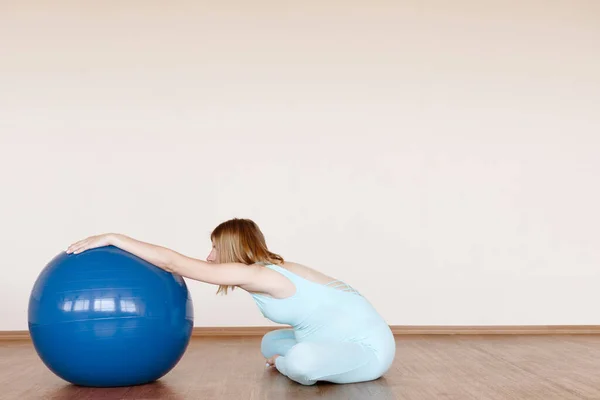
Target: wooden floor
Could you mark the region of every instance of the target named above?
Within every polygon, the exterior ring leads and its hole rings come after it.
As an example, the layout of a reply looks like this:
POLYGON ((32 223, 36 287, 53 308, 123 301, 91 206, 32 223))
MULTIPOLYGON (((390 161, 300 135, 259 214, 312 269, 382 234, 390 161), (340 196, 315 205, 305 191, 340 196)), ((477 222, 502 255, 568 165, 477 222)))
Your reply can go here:
POLYGON ((49 399, 235 399, 309 399, 314 398, 337 399, 528 399, 556 400, 583 399, 600 399, 600 336, 579 336, 397 336, 397 356, 394 364, 385 377, 373 382, 347 385, 321 384, 305 387, 290 381, 275 370, 264 368, 264 360, 258 351, 260 338, 201 338, 193 340, 186 354, 177 367, 157 383, 129 388, 99 389, 77 387, 67 384, 48 371, 38 358, 31 345, 25 342, 0 342, 0 400, 49 399))

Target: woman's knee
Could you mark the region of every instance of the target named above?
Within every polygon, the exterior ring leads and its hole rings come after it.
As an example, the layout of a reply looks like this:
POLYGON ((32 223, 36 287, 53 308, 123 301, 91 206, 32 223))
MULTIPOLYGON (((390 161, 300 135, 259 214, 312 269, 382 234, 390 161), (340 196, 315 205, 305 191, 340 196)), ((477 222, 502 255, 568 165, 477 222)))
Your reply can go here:
POLYGON ((291 348, 285 358, 286 371, 289 377, 295 381, 304 382, 312 381, 319 365, 319 357, 316 351, 311 347, 309 343, 300 343, 291 348))
POLYGON ((281 355, 281 340, 292 340, 294 336, 292 330, 288 329, 280 329, 278 330, 271 331, 264 335, 261 341, 261 353, 265 358, 269 358, 277 354, 281 355))

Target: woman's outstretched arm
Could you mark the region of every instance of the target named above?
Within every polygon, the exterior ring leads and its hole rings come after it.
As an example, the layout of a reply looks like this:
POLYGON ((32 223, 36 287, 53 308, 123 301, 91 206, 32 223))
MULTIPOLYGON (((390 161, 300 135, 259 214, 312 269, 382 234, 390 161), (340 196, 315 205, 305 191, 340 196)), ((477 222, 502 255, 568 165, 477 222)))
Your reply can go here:
POLYGON ((239 263, 210 264, 204 261, 186 256, 168 248, 140 241, 121 234, 109 233, 86 238, 69 246, 66 252, 70 254, 78 254, 90 249, 112 245, 130 253, 166 271, 192 279, 216 285, 229 285, 234 286, 245 285, 253 283, 261 269, 257 266, 251 266, 239 263))

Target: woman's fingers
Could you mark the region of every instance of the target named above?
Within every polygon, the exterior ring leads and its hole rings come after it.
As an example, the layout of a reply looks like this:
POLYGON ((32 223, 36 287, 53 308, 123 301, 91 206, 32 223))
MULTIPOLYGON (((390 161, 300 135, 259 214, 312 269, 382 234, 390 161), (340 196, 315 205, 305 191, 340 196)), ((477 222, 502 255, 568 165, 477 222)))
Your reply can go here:
POLYGON ((78 246, 86 240, 88 239, 86 238, 84 239, 82 239, 75 242, 70 245, 69 248, 72 249, 78 246))
POLYGON ((77 253, 87 245, 89 241, 89 237, 85 239, 81 240, 73 244, 67 249, 67 253, 77 253))
POLYGON ((69 246, 66 251, 68 254, 73 253, 78 254, 89 249, 110 245, 108 234, 104 234, 89 237, 74 243, 69 246))
POLYGON ((78 253, 80 253, 91 248, 92 246, 93 241, 92 239, 88 239, 86 240, 80 244, 76 251, 78 253))
POLYGON ((81 244, 77 246, 73 251, 74 254, 78 254, 85 250, 85 244, 81 244))

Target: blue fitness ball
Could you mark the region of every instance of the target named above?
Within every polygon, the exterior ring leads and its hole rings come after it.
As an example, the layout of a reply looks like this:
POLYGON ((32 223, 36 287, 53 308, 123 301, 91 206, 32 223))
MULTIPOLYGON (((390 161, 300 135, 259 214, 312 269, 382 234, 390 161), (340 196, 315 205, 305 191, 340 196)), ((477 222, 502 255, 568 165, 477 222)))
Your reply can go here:
POLYGON ((28 315, 29 329, 34 346, 43 363, 58 376, 67 381, 80 386, 105 387, 130 386, 152 382, 167 374, 181 359, 189 343, 193 326, 193 304, 184 280, 180 276, 169 273, 132 254, 112 246, 89 250, 79 254, 61 253, 49 262, 36 281, 29 300, 28 315))

